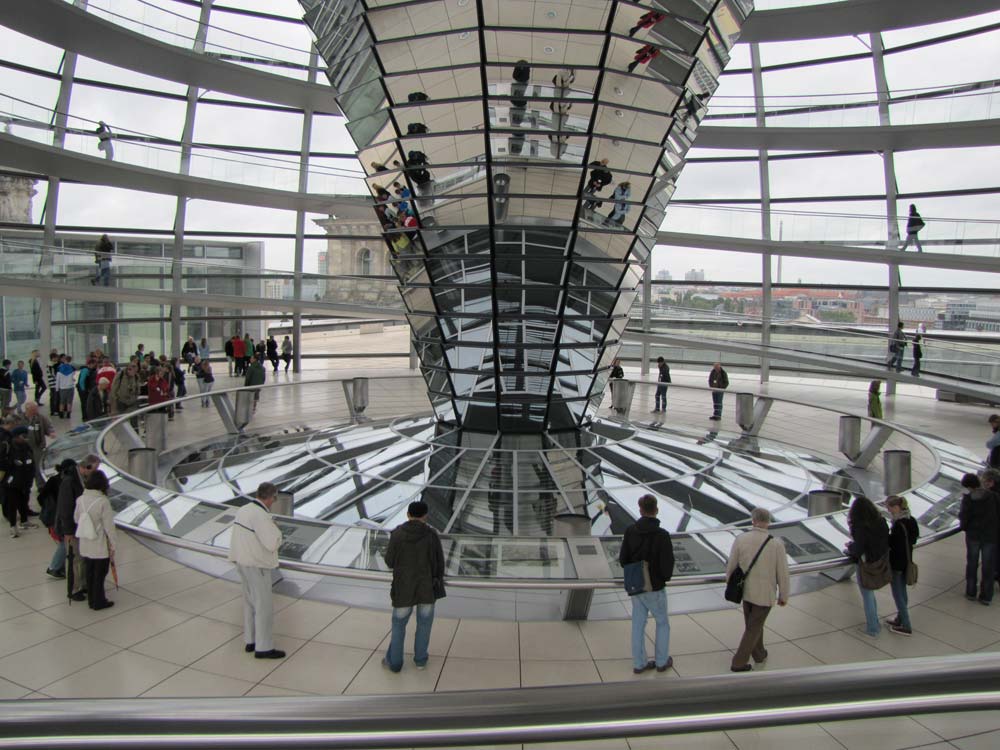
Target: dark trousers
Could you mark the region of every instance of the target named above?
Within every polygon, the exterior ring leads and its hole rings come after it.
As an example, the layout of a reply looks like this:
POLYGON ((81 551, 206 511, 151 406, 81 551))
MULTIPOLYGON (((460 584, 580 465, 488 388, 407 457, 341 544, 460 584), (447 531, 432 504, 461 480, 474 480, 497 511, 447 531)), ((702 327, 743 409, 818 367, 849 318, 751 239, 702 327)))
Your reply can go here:
POLYGON ((712 391, 713 409, 713 416, 717 417, 721 417, 723 404, 724 392, 720 391, 712 391))
POLYGON ((21 524, 28 521, 28 514, 30 490, 21 490, 14 487, 8 486, 4 488, 2 502, 4 517, 12 527, 16 526, 18 515, 20 515, 21 524))
POLYGON ((745 625, 745 629, 739 645, 733 657, 731 667, 738 668, 746 666, 752 656, 755 661, 759 662, 764 660, 766 653, 763 643, 763 634, 764 624, 771 608, 744 601, 742 602, 745 625))
POLYGON ((977 597, 977 573, 981 572, 978 597, 981 601, 991 602, 993 593, 995 551, 997 546, 995 541, 983 541, 967 538, 966 543, 967 556, 966 565, 966 596, 977 597))
POLYGON ((84 557, 84 572, 86 583, 88 606, 93 609, 103 606, 107 601, 104 585, 110 566, 110 558, 88 558, 84 557))
POLYGON ((59 413, 59 393, 57 389, 53 388, 50 391, 50 416, 57 416, 59 413))
POLYGON ((659 409, 665 411, 667 398, 668 386, 664 385, 659 385, 656 389, 654 397, 654 409, 659 409))
POLYGON ((36 403, 40 404, 41 395, 48 389, 45 383, 41 381, 34 383, 34 399, 36 403))

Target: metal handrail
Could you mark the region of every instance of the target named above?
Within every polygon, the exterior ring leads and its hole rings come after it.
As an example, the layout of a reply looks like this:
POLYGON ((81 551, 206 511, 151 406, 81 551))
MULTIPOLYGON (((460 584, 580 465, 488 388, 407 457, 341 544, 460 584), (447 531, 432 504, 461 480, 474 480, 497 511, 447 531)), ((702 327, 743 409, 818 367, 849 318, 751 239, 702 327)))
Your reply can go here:
MULTIPOLYGON (((593 590, 620 589, 619 579, 486 579, 447 577, 448 586, 467 589, 516 590, 593 590)), ((282 559, 279 565, 282 569, 310 574, 388 584, 392 576, 387 572, 332 566, 293 560, 282 559)), ((228 549, 183 539, 155 530, 116 520, 116 525, 127 532, 156 542, 218 558, 227 558, 228 549)), ((154 489, 158 487, 124 470, 110 461, 105 449, 105 442, 117 426, 139 415, 162 409, 163 403, 140 408, 110 420, 96 438, 96 451, 104 463, 115 467, 115 471, 135 485, 154 489)), ((854 564, 850 557, 840 556, 816 562, 793 565, 791 572, 796 575, 823 572, 854 564)), ((939 475, 941 468, 940 455, 923 437, 897 425, 863 416, 866 420, 887 426, 911 439, 930 453, 934 462, 930 478, 939 475)), ((681 576, 669 583, 670 587, 716 585, 726 582, 725 573, 681 576)), ((253 386, 253 390, 341 382, 342 378, 253 386)), ((915 546, 922 546, 957 533, 957 527, 929 534, 920 539, 915 546)), ((783 402, 839 414, 852 413, 791 399, 778 399, 783 402)), ((225 507, 221 504, 188 496, 182 492, 171 491, 172 496, 188 497, 194 502, 225 507)), ((370 380, 415 379, 420 376, 372 376, 370 380)), ((241 386, 213 392, 213 396, 246 390, 241 386)), ((202 394, 193 394, 167 403, 175 403, 202 398, 202 394)), ((712 389, 703 386, 677 385, 678 388, 708 391, 712 389)), ((653 387, 660 384, 656 381, 632 380, 636 384, 653 387)), ((737 529, 737 524, 721 526, 714 530, 737 529)), ((843 510, 826 515, 843 514, 843 510)), ((331 527, 340 525, 329 521, 331 527)))
POLYGON ((805 668, 744 675, 732 674, 614 684, 613 689, 604 684, 457 692, 383 696, 146 699, 138 700, 34 700, 7 703, 0 713, 0 729, 4 747, 22 750, 115 750, 304 749, 450 746, 588 740, 663 735, 955 711, 982 711, 1000 708, 1000 654, 967 654, 949 656, 805 668))

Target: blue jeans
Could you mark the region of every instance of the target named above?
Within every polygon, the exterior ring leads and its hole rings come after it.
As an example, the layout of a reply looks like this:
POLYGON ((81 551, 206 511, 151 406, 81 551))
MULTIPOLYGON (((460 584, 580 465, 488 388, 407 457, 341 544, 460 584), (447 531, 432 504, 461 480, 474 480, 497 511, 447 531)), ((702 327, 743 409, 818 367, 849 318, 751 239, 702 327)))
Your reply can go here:
POLYGON ((667 393, 668 387, 665 385, 659 385, 656 389, 654 400, 654 409, 661 409, 665 411, 666 407, 667 393))
POLYGON ((897 610, 897 618, 900 625, 908 630, 912 627, 908 611, 908 595, 905 577, 905 571, 899 571, 893 570, 890 584, 893 597, 897 610))
POLYGON ((723 404, 724 392, 720 391, 712 391, 713 409, 713 416, 717 417, 721 417, 723 404))
POLYGON ((54 571, 64 570, 67 554, 65 542, 58 542, 50 562, 48 569, 54 571))
POLYGON ((665 665, 669 657, 669 646, 670 628, 668 616, 666 589, 641 593, 629 597, 632 605, 632 650, 634 667, 639 670, 647 665, 645 638, 645 624, 648 616, 652 615, 656 622, 655 653, 655 664, 660 667, 665 665))
MULTIPOLYGON (((404 644, 406 628, 414 607, 393 608, 391 622, 391 636, 390 645, 386 655, 385 660, 393 672, 399 672, 403 667, 404 644)), ((434 616, 434 604, 417 604, 416 609, 417 613, 414 646, 414 663, 418 666, 424 666, 428 659, 428 648, 434 616)))
POLYGON ((861 573, 859 564, 857 573, 858 583, 866 619, 866 630, 871 635, 878 635, 881 629, 877 609, 877 604, 874 590, 864 588, 861 584, 861 573))
POLYGON ((988 602, 992 600, 994 580, 994 561, 996 546, 996 541, 983 541, 971 539, 967 536, 966 541, 967 556, 966 565, 966 595, 970 597, 977 597, 977 573, 981 564, 981 577, 978 598, 982 601, 988 602))
POLYGON ((901 372, 903 364, 904 353, 906 348, 900 347, 893 353, 893 357, 889 365, 890 369, 894 367, 897 372, 901 372))

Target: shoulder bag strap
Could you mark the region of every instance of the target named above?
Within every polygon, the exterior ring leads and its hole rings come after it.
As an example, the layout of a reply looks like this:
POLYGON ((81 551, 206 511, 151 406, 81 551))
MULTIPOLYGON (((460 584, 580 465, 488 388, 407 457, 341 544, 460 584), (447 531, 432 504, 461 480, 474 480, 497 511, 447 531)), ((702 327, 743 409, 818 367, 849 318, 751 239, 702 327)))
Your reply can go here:
POLYGON ((912 561, 912 549, 908 537, 908 533, 905 524, 902 519, 898 522, 903 532, 904 538, 906 544, 907 558, 908 566, 912 561))
POLYGON ((744 578, 748 577, 750 573, 767 543, 772 539, 772 535, 768 535, 768 536, 758 550, 744 574, 744 578))

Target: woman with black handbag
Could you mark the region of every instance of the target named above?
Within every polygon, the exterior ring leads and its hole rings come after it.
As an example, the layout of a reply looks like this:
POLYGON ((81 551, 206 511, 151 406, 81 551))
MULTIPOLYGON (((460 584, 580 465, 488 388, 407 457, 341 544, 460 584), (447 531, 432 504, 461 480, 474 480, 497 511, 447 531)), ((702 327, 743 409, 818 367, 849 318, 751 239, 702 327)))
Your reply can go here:
POLYGON ((907 636, 913 635, 908 609, 907 585, 915 581, 916 566, 912 561, 912 548, 919 534, 918 524, 911 516, 906 499, 896 495, 887 497, 886 506, 892 518, 889 539, 892 595, 897 608, 897 615, 885 622, 891 633, 907 636))
POLYGON ((859 587, 867 623, 858 630, 867 637, 876 638, 881 629, 874 592, 889 583, 891 579, 889 560, 889 531, 887 523, 871 500, 859 495, 852 504, 848 514, 848 523, 852 537, 844 552, 857 564, 859 587))

